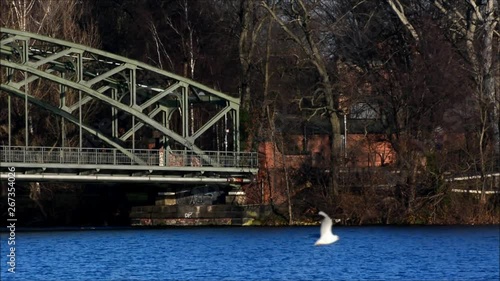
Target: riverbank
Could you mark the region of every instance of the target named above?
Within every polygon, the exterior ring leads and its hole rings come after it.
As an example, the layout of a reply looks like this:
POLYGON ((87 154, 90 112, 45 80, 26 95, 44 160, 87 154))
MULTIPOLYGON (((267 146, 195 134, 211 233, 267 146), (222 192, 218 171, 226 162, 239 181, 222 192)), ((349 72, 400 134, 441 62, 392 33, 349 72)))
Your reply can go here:
MULTIPOLYGON (((127 227, 202 226, 289 226, 288 204, 284 203, 279 205, 238 204, 227 204, 207 205, 180 204, 168 206, 155 206, 156 197, 129 191, 123 188, 93 187, 85 189, 70 189, 54 191, 50 195, 35 202, 26 191, 20 189, 16 198, 16 213, 17 219, 16 228, 65 228, 127 227)), ((323 210, 333 218, 339 220, 338 226, 367 225, 495 225, 500 224, 500 196, 490 194, 485 202, 481 202, 474 194, 448 193, 439 197, 416 198, 413 210, 409 210, 402 199, 395 196, 364 194, 344 193, 328 203, 307 194, 301 197, 297 196, 292 200, 292 225, 318 225, 318 218, 314 216, 319 210, 323 210)), ((5 198, 0 198, 1 223, 6 227, 7 217, 7 207, 5 198)))

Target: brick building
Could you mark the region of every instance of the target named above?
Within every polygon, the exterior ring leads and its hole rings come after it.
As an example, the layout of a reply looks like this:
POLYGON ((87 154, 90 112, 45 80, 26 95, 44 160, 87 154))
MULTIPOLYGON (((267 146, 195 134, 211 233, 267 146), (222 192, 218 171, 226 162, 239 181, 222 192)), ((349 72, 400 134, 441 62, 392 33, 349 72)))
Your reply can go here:
MULTIPOLYGON (((274 141, 268 140, 261 143, 259 148, 260 162, 260 170, 258 180, 260 188, 260 198, 254 195, 253 201, 269 203, 272 199, 274 203, 280 203, 286 200, 286 173, 289 177, 303 174, 323 174, 328 173, 331 159, 331 151, 330 138, 331 134, 330 125, 326 118, 318 118, 307 121, 294 116, 279 116, 276 120, 278 136, 274 141)), ((341 163, 344 168, 358 168, 377 167, 389 165, 395 161, 395 153, 391 145, 384 137, 381 124, 373 115, 366 114, 362 115, 351 114, 346 120, 342 120, 342 156, 341 163)), ((294 190, 300 190, 301 186, 294 186, 294 190)), ((302 188, 307 188, 307 180, 302 188)))

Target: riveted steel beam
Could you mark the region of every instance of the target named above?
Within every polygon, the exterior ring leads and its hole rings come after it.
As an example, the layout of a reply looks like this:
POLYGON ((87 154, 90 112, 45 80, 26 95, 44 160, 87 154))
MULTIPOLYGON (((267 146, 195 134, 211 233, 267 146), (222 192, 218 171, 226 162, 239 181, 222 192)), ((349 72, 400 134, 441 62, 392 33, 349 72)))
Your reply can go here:
MULTIPOLYGON (((194 141, 200 141, 199 137, 224 118, 226 127, 228 115, 232 120, 233 151, 239 150, 238 123, 239 99, 210 88, 190 79, 156 68, 147 64, 85 46, 36 34, 4 28, 0 28, 0 44, 1 64, 7 68, 30 75, 14 76, 17 81, 9 81, 8 86, 20 90, 23 86, 25 91, 32 82, 41 79, 59 84, 61 88, 71 88, 79 94, 75 104, 67 104, 62 98, 60 107, 64 113, 74 117, 80 127, 80 148, 82 144, 82 106, 91 101, 99 101, 110 106, 111 110, 112 126, 111 135, 118 140, 118 118, 127 118, 127 125, 132 127, 120 138, 126 140, 132 137, 132 147, 135 147, 135 135, 144 125, 161 133, 165 144, 168 138, 182 145, 215 166, 220 165, 213 159, 209 159, 194 141), (206 116, 195 125, 194 104, 205 103, 217 104, 209 109, 211 118, 206 116), (181 114, 177 120, 181 122, 180 127, 176 126, 169 128, 170 116, 177 108, 181 114), (163 114, 160 122, 153 119, 159 112, 163 114), (71 115, 78 109, 78 116, 71 115), (36 46, 31 44, 37 42, 36 46)), ((86 126, 85 130, 99 131, 86 126)), ((25 93, 25 99, 29 94, 25 93)))
POLYGON ((121 62, 127 62, 135 65, 140 68, 154 72, 168 77, 174 80, 182 81, 207 93, 209 93, 225 100, 233 102, 239 105, 239 99, 225 94, 219 91, 210 88, 202 84, 190 79, 165 71, 138 61, 133 60, 100 50, 70 42, 58 39, 52 38, 37 34, 5 28, 0 28, 0 32, 13 34, 15 36, 19 39, 24 38, 30 38, 43 41, 48 41, 52 43, 69 47, 73 47, 91 53, 121 62))
MULTIPOLYGON (((150 118, 145 114, 135 109, 114 100, 94 90, 93 90, 82 84, 66 80, 59 77, 31 67, 26 65, 21 65, 9 62, 1 59, 0 62, 4 67, 8 67, 29 73, 57 83, 62 83, 76 90, 81 91, 110 105, 128 113, 144 122, 153 128, 163 133, 172 139, 182 144, 189 149, 203 157, 205 157, 204 152, 191 142, 174 132, 164 127, 156 121, 150 118)), ((215 164, 216 163, 207 158, 207 161, 210 161, 215 164)), ((81 119, 79 123, 81 124, 81 119)))
MULTIPOLYGON (((74 117, 74 116, 63 110, 46 103, 32 96, 26 94, 18 89, 17 89, 5 84, 0 84, 0 89, 9 93, 19 98, 26 98, 29 102, 38 106, 53 113, 64 118, 69 121, 79 126, 80 121, 74 117)), ((84 124, 81 124, 82 129, 97 137, 112 146, 118 149, 127 156, 135 161, 139 164, 144 164, 144 161, 135 157, 135 155, 129 151, 123 148, 122 146, 111 139, 100 133, 91 127, 84 124)))

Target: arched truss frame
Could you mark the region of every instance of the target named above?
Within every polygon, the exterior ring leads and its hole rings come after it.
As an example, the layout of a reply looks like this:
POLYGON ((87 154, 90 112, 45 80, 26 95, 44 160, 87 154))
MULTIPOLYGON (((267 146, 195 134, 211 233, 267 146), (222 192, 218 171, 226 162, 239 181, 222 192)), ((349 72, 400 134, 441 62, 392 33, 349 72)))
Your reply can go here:
POLYGON ((124 147, 123 143, 131 139, 133 146, 136 132, 143 126, 147 126, 159 132, 165 142, 172 140, 198 155, 216 167, 218 163, 208 156, 194 143, 198 138, 217 123, 224 119, 231 118, 231 135, 233 143, 233 151, 239 151, 239 99, 210 88, 197 82, 137 61, 82 45, 31 33, 0 27, 0 62, 6 79, 1 81, 0 90, 9 94, 9 112, 11 96, 26 100, 26 117, 28 102, 79 126, 80 130, 80 148, 82 144, 82 131, 84 130, 133 159, 133 154, 124 147), (107 136, 91 125, 82 123, 81 107, 94 100, 104 103, 111 108, 112 134, 107 136), (60 100, 59 105, 51 104, 29 94, 39 79, 58 84, 60 90, 57 94, 60 100), (195 130, 189 122, 193 117, 189 107, 194 103, 215 103, 220 110, 195 130), (129 130, 119 135, 117 115, 121 112, 130 115, 133 123, 129 130), (181 131, 169 128, 169 117, 174 110, 180 110, 181 131), (68 88, 79 93, 77 102, 68 105, 65 93, 68 88))

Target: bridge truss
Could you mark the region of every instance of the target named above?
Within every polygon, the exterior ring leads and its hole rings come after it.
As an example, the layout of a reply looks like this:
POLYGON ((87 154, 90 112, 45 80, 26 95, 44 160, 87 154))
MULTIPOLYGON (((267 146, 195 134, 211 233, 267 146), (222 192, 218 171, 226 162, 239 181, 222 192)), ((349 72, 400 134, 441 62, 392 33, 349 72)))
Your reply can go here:
POLYGON ((239 135, 239 100, 197 82, 146 64, 82 45, 31 33, 4 28, 0 28, 0 52, 1 76, 0 93, 7 93, 6 97, 0 94, 2 111, 7 111, 6 118, 0 117, 0 126, 6 127, 7 135, 0 138, 2 145, 2 166, 17 166, 27 172, 32 170, 35 175, 66 174, 62 179, 83 179, 82 174, 98 174, 103 171, 123 177, 135 175, 150 176, 155 173, 176 182, 178 177, 187 178, 207 172, 215 175, 214 180, 223 176, 246 178, 252 177, 257 171, 257 154, 240 152, 239 135), (56 139, 42 138, 34 136, 32 114, 34 110, 46 110, 53 119, 52 124, 60 134, 56 139), (15 110, 22 111, 17 116, 24 116, 24 128, 20 130, 19 121, 12 118, 15 110), (109 156, 106 161, 87 161, 95 153, 109 156), (18 132, 23 130, 23 140, 15 139, 14 128, 18 132), (183 158, 182 164, 173 165, 171 160, 183 158), (152 154, 156 160, 150 161, 152 154))

